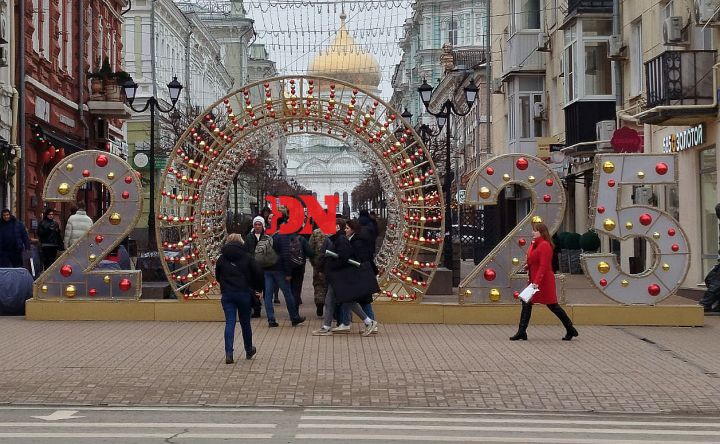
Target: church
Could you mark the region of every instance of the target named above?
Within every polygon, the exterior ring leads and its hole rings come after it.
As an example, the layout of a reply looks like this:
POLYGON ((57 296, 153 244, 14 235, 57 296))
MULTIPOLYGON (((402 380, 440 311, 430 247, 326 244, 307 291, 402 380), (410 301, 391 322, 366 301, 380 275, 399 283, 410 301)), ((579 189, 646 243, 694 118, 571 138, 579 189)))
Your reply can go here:
MULTIPOLYGON (((350 216, 352 190, 362 181, 370 167, 360 157, 353 147, 346 142, 323 136, 312 135, 290 136, 287 141, 287 175, 301 185, 314 193, 322 204, 324 195, 338 194, 340 204, 335 212, 341 213, 346 217, 350 216)), ((341 25, 331 44, 310 61, 308 68, 309 75, 332 78, 355 85, 362 91, 378 95, 381 77, 379 64, 373 56, 362 49, 349 34, 345 21, 346 17, 344 12, 340 15, 341 25)), ((321 90, 320 95, 329 93, 321 90)), ((362 100, 362 93, 357 96, 362 100)))

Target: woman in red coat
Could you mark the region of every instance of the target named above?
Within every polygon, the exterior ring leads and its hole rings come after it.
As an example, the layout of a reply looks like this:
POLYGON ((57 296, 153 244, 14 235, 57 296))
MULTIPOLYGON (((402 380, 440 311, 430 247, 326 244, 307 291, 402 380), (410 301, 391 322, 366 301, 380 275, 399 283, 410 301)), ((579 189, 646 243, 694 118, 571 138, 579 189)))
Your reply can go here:
POLYGON ((555 279, 552 267, 552 260, 554 247, 547 227, 543 222, 532 223, 533 240, 527 255, 527 266, 529 274, 529 282, 538 290, 533 296, 529 303, 522 301, 522 308, 518 331, 514 336, 510 337, 510 341, 521 340, 527 340, 526 330, 531 317, 533 304, 545 304, 560 320, 566 329, 566 334, 562 339, 568 341, 579 335, 567 314, 557 302, 555 279))

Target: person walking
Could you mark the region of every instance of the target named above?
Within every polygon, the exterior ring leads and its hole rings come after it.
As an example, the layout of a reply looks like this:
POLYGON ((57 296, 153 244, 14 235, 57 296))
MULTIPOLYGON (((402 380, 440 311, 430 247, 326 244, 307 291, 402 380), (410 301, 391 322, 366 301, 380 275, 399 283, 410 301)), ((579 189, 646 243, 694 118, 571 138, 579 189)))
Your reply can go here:
POLYGON ((64 243, 66 247, 69 247, 79 240, 89 231, 93 224, 92 219, 86 214, 84 202, 78 203, 76 212, 68 218, 65 229, 64 243))
POLYGON ((21 268, 23 265, 23 252, 29 252, 30 248, 30 242, 28 234, 24 224, 13 216, 8 208, 2 210, 0 221, 0 268, 21 268))
MULTIPOLYGON (((373 260, 372 235, 366 226, 363 226, 359 220, 351 220, 346 223, 345 235, 350 242, 353 252, 353 259, 365 266, 370 267, 373 271, 373 275, 377 273, 373 260)), ((364 313, 372 319, 376 320, 375 314, 371 304, 372 302, 372 294, 368 294, 360 300, 358 302, 364 313)), ((342 311, 342 324, 349 326, 351 322, 350 306, 345 305, 342 311)), ((371 333, 378 333, 377 324, 371 333)))
POLYGON ((578 336, 578 333, 567 314, 557 302, 555 279, 552 269, 552 257, 554 247, 547 226, 541 222, 532 222, 532 229, 533 240, 527 254, 527 265, 529 282, 538 291, 534 294, 529 302, 522 301, 522 307, 518 330, 514 336, 510 337, 510 341, 527 340, 526 330, 529 324, 534 304, 544 304, 559 318, 566 330, 566 334, 561 340, 569 341, 578 336))
POLYGON ((246 352, 246 359, 252 359, 258 351, 252 341, 252 331, 250 319, 251 313, 251 299, 255 290, 259 290, 262 284, 261 272, 254 259, 243 247, 244 242, 240 234, 235 233, 229 235, 216 264, 215 275, 219 283, 221 291, 221 302, 226 321, 224 335, 226 364, 232 364, 234 360, 233 352, 235 325, 239 316, 245 352, 246 352))
POLYGON ((313 270, 313 280, 314 300, 316 307, 316 313, 318 317, 323 317, 325 298, 328 290, 325 276, 323 272, 323 268, 325 253, 328 249, 331 249, 331 243, 328 236, 319 228, 315 228, 312 233, 308 242, 311 249, 314 255, 309 257, 313 270))
MULTIPOLYGON (((253 227, 249 233, 245 236, 245 249, 250 255, 254 257, 257 244, 263 239, 268 237, 265 231, 265 219, 261 216, 256 216, 253 220, 253 227)), ((261 316, 261 310, 262 304, 261 300, 264 289, 264 279, 260 292, 253 292, 252 304, 253 312, 251 317, 258 318, 261 316)))
POLYGON ((45 210, 43 218, 38 227, 38 237, 40 242, 44 269, 47 270, 54 262, 57 256, 57 252, 65 249, 62 238, 59 224, 54 220, 55 211, 52 207, 45 210))

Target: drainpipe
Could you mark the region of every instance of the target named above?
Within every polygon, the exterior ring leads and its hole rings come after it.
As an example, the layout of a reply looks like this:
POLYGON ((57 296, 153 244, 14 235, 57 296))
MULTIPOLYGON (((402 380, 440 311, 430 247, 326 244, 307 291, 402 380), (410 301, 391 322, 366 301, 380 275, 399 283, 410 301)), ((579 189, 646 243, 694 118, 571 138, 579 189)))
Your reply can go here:
POLYGON ((26 27, 25 18, 26 0, 18 0, 19 11, 18 18, 18 39, 19 41, 17 58, 18 62, 17 88, 20 100, 18 108, 19 120, 19 134, 18 143, 20 147, 21 159, 19 170, 19 180, 17 201, 18 203, 17 217, 28 225, 25 212, 26 210, 26 198, 25 194, 27 177, 26 176, 27 157, 25 105, 26 101, 25 74, 25 31, 26 27))
MULTIPOLYGON (((487 145, 486 152, 488 154, 492 153, 492 129, 491 131, 492 97, 491 87, 492 79, 492 69, 491 26, 491 22, 490 18, 491 14, 491 0, 486 0, 486 82, 486 141, 487 145)), ((476 166, 480 167, 479 156, 476 156, 476 166)))
MULTIPOLYGON (((191 78, 190 74, 191 64, 191 53, 190 49, 191 41, 191 37, 193 33, 193 25, 191 21, 189 24, 189 30, 186 37, 185 56, 185 81, 186 95, 185 93, 186 101, 186 113, 190 113, 192 103, 191 102, 191 92, 193 92, 191 86, 191 78)), ((193 115, 192 117, 198 117, 193 115)))
MULTIPOLYGON (((622 79, 622 68, 620 62, 615 61, 613 62, 615 75, 616 107, 619 110, 623 105, 623 93, 622 88, 623 84, 622 79)), ((620 0, 613 0, 613 10, 612 31, 613 35, 620 35, 621 29, 620 0)))
POLYGON ((84 61, 85 57, 84 36, 85 23, 84 22, 84 4, 85 0, 78 0, 78 24, 79 28, 78 37, 78 49, 77 53, 78 61, 78 108, 79 120, 84 129, 84 141, 87 147, 89 139, 89 127, 84 117, 84 94, 86 86, 85 73, 85 66, 84 61))

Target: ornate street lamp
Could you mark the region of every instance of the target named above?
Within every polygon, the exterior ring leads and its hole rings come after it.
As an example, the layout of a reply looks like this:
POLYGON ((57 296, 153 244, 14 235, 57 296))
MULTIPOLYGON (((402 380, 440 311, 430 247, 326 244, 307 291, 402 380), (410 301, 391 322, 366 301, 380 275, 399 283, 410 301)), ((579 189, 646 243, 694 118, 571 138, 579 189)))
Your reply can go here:
POLYGON ((152 96, 148 98, 144 106, 138 110, 132 105, 135 99, 138 86, 136 82, 131 78, 126 81, 122 86, 128 104, 134 112, 141 113, 150 108, 150 126, 149 181, 149 192, 150 196, 149 203, 148 226, 148 250, 153 250, 157 248, 155 232, 155 220, 156 220, 155 207, 155 109, 165 113, 171 112, 175 107, 183 87, 178 81, 175 75, 172 81, 167 84, 172 105, 169 109, 165 109, 161 107, 156 97, 152 96))
POLYGON ((445 181, 444 179, 445 195, 445 223, 446 227, 444 247, 444 266, 452 271, 452 221, 451 202, 452 198, 451 187, 453 179, 450 161, 451 153, 451 120, 452 115, 460 117, 468 115, 476 99, 478 93, 478 89, 472 78, 468 85, 463 88, 467 107, 467 112, 459 112, 453 102, 449 98, 444 102, 441 109, 436 113, 430 112, 429 107, 434 90, 425 79, 418 89, 419 96, 427 112, 436 117, 438 127, 441 129, 446 126, 445 181))

